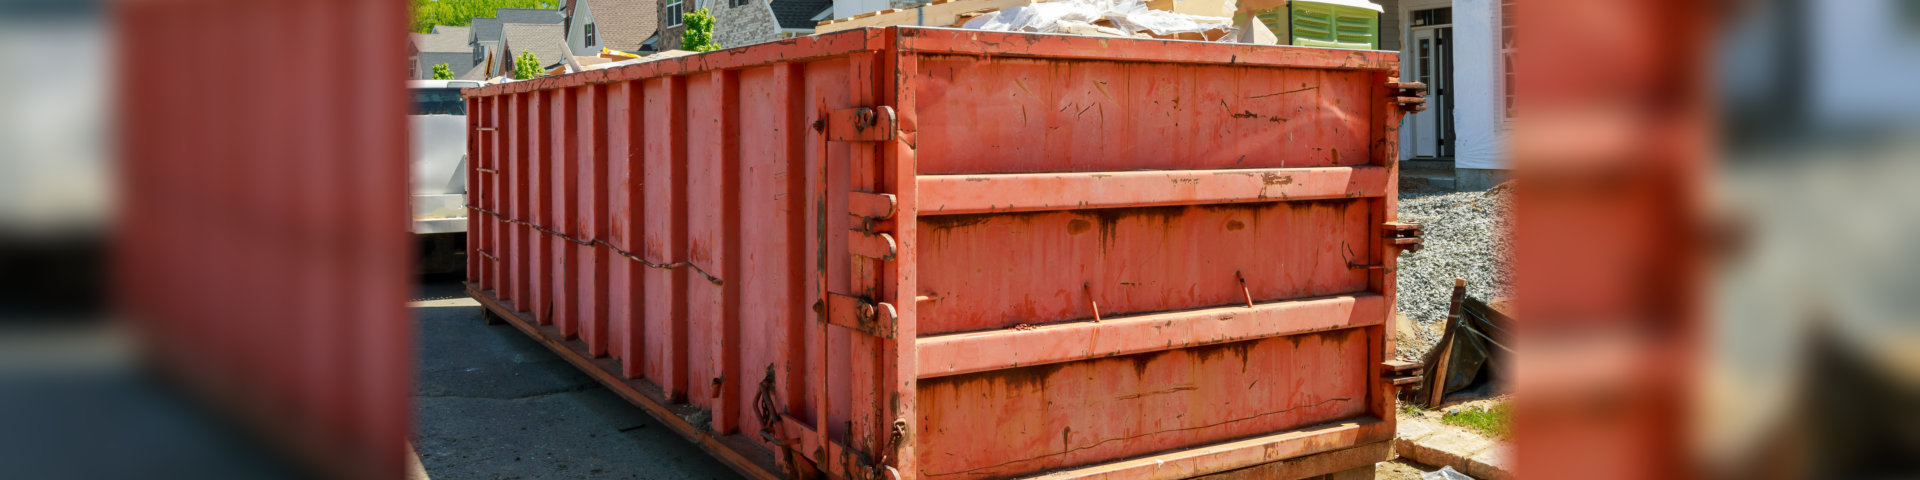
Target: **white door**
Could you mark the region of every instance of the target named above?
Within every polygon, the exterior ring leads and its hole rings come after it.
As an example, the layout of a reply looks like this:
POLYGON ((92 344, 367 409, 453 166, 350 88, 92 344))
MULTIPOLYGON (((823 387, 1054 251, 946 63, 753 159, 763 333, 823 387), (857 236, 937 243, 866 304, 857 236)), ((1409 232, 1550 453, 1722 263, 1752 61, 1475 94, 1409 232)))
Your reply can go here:
POLYGON ((1426 110, 1413 115, 1407 127, 1412 130, 1411 143, 1407 147, 1413 157, 1437 157, 1449 154, 1442 148, 1445 141, 1445 118, 1450 109, 1445 108, 1448 77, 1446 66, 1447 49, 1442 31, 1436 28, 1416 28, 1411 31, 1410 45, 1412 52, 1410 77, 1415 81, 1424 83, 1429 86, 1426 110))

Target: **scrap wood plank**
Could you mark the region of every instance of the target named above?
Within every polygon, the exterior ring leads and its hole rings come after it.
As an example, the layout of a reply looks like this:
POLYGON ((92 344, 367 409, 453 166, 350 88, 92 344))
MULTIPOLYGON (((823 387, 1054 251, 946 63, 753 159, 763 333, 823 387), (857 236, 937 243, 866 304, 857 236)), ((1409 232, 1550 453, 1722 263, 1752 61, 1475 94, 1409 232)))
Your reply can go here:
POLYGON ((821 22, 815 29, 816 34, 827 33, 858 28, 904 25, 953 26, 960 22, 962 15, 982 13, 1031 4, 1034 0, 950 0, 941 2, 936 2, 909 9, 893 9, 858 15, 848 18, 821 22))

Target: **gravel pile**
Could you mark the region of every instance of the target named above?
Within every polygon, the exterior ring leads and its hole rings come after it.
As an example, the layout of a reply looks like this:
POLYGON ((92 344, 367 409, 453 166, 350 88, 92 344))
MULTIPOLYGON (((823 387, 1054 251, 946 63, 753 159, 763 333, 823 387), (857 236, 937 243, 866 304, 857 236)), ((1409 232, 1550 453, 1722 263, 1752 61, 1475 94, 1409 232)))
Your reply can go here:
POLYGON ((1465 278, 1468 296, 1490 301, 1508 296, 1511 288, 1508 228, 1510 187, 1504 184, 1486 191, 1447 193, 1402 193, 1399 205, 1399 220, 1424 224, 1423 248, 1418 253, 1403 253, 1398 264, 1398 312, 1414 321, 1414 339, 1402 338, 1396 353, 1399 358, 1410 360, 1420 357, 1439 340, 1439 330, 1444 326, 1454 278, 1465 278))

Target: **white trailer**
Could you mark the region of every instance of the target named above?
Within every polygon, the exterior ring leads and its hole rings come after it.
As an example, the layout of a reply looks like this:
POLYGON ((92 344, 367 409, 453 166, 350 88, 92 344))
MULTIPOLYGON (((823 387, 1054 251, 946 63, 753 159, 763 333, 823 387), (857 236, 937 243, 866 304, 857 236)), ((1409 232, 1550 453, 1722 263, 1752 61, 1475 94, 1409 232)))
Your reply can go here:
POLYGON ((420 240, 420 273, 447 273, 463 270, 465 265, 465 239, 468 213, 465 208, 466 180, 466 105, 460 89, 483 86, 477 81, 441 80, 416 80, 408 82, 412 98, 410 117, 412 139, 411 178, 412 231, 420 240))

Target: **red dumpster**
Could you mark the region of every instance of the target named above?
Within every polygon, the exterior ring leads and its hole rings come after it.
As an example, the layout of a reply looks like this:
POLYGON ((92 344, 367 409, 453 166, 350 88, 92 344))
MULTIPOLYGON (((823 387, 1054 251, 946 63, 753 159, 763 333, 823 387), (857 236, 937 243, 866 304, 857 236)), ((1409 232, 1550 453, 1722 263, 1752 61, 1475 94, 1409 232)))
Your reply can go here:
POLYGON ((855 30, 469 91, 476 230, 469 292, 497 314, 749 476, 902 479, 1053 477, 1186 478, 1216 473, 1295 478, 1369 467, 1383 458, 1393 427, 1391 387, 1382 377, 1392 346, 1396 132, 1401 115, 1394 53, 898 27, 855 30))

